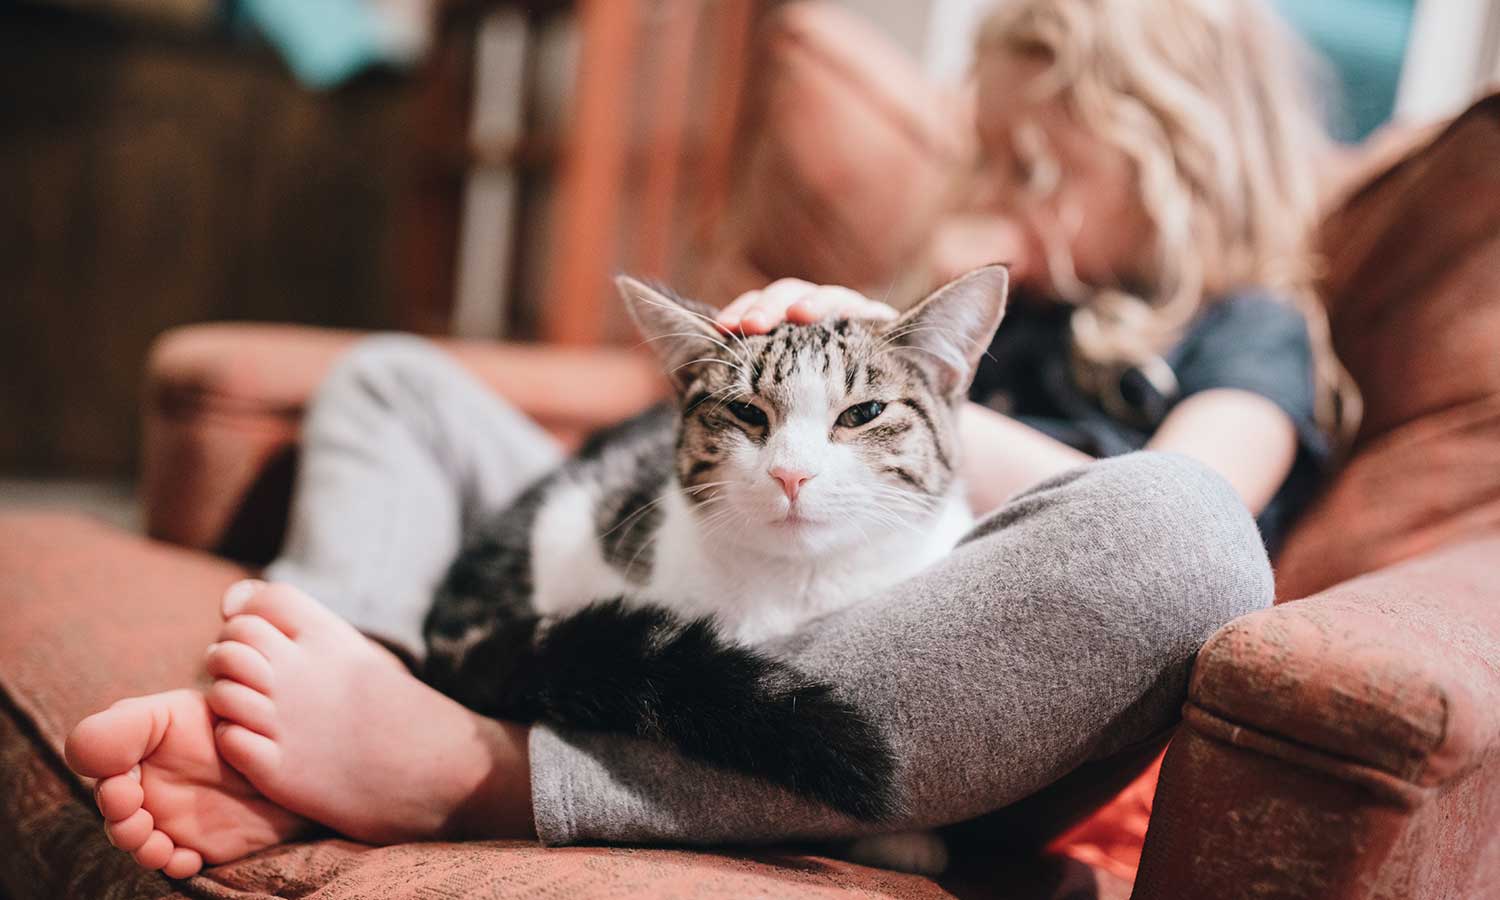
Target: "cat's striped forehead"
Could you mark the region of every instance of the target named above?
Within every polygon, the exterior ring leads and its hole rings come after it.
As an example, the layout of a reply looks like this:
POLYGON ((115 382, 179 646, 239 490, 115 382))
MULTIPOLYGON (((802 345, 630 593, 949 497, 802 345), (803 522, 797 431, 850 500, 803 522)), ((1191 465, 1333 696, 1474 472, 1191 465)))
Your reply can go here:
POLYGON ((872 391, 927 391, 919 370, 895 354, 875 324, 852 320, 838 320, 814 325, 782 324, 767 335, 732 339, 720 354, 730 365, 706 365, 700 374, 701 388, 728 396, 731 391, 753 395, 783 410, 814 403, 819 394, 824 402, 832 403, 872 391))

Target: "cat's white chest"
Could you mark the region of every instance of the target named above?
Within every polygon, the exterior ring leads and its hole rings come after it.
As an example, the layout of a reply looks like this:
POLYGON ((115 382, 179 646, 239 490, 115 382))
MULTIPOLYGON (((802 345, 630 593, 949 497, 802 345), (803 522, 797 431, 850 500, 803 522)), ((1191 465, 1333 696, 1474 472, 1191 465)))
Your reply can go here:
POLYGON ((662 519, 651 545, 650 574, 645 584, 636 583, 606 560, 595 531, 595 496, 590 485, 564 482, 544 502, 534 527, 532 545, 533 607, 544 616, 566 616, 593 602, 619 596, 663 606, 686 618, 713 616, 725 636, 750 645, 794 632, 806 622, 870 599, 944 557, 973 524, 958 488, 922 527, 874 536, 870 541, 835 552, 796 558, 768 556, 744 549, 701 522, 680 492, 670 491, 662 499, 662 519))
POLYGON ((972 525, 972 518, 956 490, 953 501, 939 511, 927 529, 878 536, 866 544, 801 560, 771 557, 736 548, 733 543, 707 535, 680 494, 665 499, 663 521, 656 540, 650 583, 640 594, 687 617, 713 615, 726 635, 749 645, 794 632, 808 621, 867 600, 911 576, 945 556, 972 525))

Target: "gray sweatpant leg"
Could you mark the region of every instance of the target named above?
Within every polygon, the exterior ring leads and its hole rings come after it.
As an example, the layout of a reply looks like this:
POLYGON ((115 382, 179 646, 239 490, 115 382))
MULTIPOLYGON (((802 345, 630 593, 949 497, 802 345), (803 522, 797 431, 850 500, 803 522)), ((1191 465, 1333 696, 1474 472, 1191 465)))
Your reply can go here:
MULTIPOLYGON (((1022 495, 987 519, 943 562, 868 602, 822 619, 777 647, 798 669, 833 683, 844 697, 873 716, 893 744, 906 815, 893 825, 905 829, 954 823, 1007 807, 1093 761, 1105 760, 1163 734, 1176 720, 1196 650, 1220 625, 1272 602, 1272 575, 1257 529, 1241 501, 1222 478, 1185 457, 1141 453, 1093 463, 1065 473, 1022 495)), ((536 829, 544 842, 610 841, 708 844, 849 837, 871 828, 756 780, 698 765, 661 746, 626 738, 535 727, 530 743, 536 829)))
POLYGON ((436 587, 458 551, 463 533, 485 512, 503 508, 513 496, 560 461, 562 452, 545 432, 490 391, 431 343, 411 336, 383 335, 363 340, 341 357, 313 399, 303 424, 301 451, 287 537, 279 557, 266 569, 266 577, 298 585, 364 631, 397 642, 419 656, 423 648, 421 626, 436 587))

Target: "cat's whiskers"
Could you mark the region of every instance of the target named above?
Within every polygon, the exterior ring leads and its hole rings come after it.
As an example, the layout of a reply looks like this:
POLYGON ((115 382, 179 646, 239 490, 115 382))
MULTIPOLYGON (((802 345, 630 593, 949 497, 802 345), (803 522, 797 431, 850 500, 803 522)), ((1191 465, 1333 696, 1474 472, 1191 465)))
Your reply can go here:
POLYGON ((673 338, 686 338, 702 340, 733 354, 730 347, 720 340, 709 334, 699 332, 689 331, 687 332, 669 332, 656 335, 639 341, 634 347, 638 348, 662 340, 673 338))
MULTIPOLYGON (((717 334, 725 335, 735 341, 738 346, 745 355, 741 355, 718 339, 715 343, 736 359, 742 365, 747 367, 751 364, 748 356, 749 348, 743 337, 732 331, 724 331, 714 318, 680 304, 668 304, 658 300, 645 298, 645 302, 658 307, 684 313, 705 323, 717 334)), ((699 334, 706 339, 713 339, 705 334, 699 334)))
MULTIPOLYGON (((910 323, 879 335, 876 352, 882 354, 893 351, 917 349, 921 350, 925 349, 907 344, 898 346, 896 342, 910 335, 926 332, 933 332, 945 336, 951 344, 961 347, 965 345, 974 345, 978 342, 971 337, 965 335, 957 328, 927 324, 910 323)), ((967 365, 965 360, 954 361, 939 356, 948 365, 956 364, 967 365)), ((986 348, 981 356, 993 358, 986 348)))
POLYGON ((687 491, 694 492, 704 489, 736 483, 732 480, 724 480, 713 482, 705 482, 682 488, 687 491))
POLYGON ((923 530, 923 524, 888 510, 866 506, 863 512, 877 523, 892 531, 908 531, 920 534, 923 530))
POLYGON ((641 555, 648 548, 653 548, 656 544, 660 535, 659 530, 652 533, 641 545, 632 556, 625 566, 624 575, 627 581, 633 581, 635 566, 641 555))
POLYGON ((634 511, 619 523, 605 532, 599 535, 599 540, 602 542, 616 531, 639 521, 644 514, 668 498, 666 494, 662 494, 634 511))
POLYGON ((919 532, 931 525, 931 516, 933 511, 929 509, 904 509, 876 501, 872 501, 869 506, 872 512, 877 512, 894 518, 897 524, 904 529, 919 532))
MULTIPOLYGON (((668 498, 669 494, 664 492, 658 497, 643 505, 609 530, 599 535, 599 540, 602 544, 610 535, 622 528, 628 528, 622 539, 630 534, 634 527, 643 521, 645 514, 668 498)), ((627 565, 625 572, 627 579, 633 577, 634 565, 645 548, 655 543, 659 532, 653 531, 637 550, 627 565)), ((706 483, 683 489, 695 495, 699 491, 734 483, 730 481, 719 481, 706 483)), ((700 502, 700 508, 719 498, 712 496, 700 502)))
POLYGON ((713 501, 724 499, 722 494, 711 494, 706 498, 698 499, 698 494, 704 491, 737 483, 732 480, 723 480, 725 481, 707 482, 683 488, 684 492, 690 494, 699 504, 701 509, 713 501))
POLYGON ((740 519, 739 512, 732 504, 726 504, 723 508, 714 510, 707 516, 700 519, 702 531, 698 539, 700 544, 704 546, 710 545, 714 536, 726 527, 740 519))
MULTIPOLYGON (((724 351, 732 359, 726 360, 715 357, 710 361, 717 361, 734 369, 744 377, 748 379, 749 375, 749 360, 727 344, 711 335, 699 332, 671 332, 662 334, 643 340, 635 345, 637 347, 644 346, 653 342, 670 338, 688 338, 706 341, 724 351)), ((710 360, 695 360, 695 362, 710 360)), ((674 374, 676 369, 671 370, 674 374)))
POLYGON ((869 533, 865 530, 863 526, 859 521, 858 517, 852 517, 846 520, 853 524, 860 532, 861 536, 866 544, 872 543, 869 533))
POLYGON ((736 511, 732 509, 727 509, 722 512, 721 517, 705 532, 701 539, 704 544, 709 544, 715 535, 730 525, 735 524, 741 520, 741 517, 735 515, 736 511))
POLYGON ((931 322, 908 322, 903 324, 899 323, 888 329, 877 333, 878 342, 887 343, 912 334, 923 333, 935 333, 943 335, 958 344, 970 344, 975 342, 976 338, 966 334, 960 329, 954 326, 931 322))
POLYGON ((936 359, 945 366, 957 368, 962 368, 964 364, 963 360, 950 357, 929 348, 912 345, 897 345, 880 352, 898 354, 913 351, 925 353, 936 359))
MULTIPOLYGON (((714 509, 715 505, 726 502, 727 496, 720 494, 713 494, 699 501, 697 509, 701 523, 706 526, 734 512, 731 505, 721 509, 714 509), (705 510, 709 511, 709 515, 703 516, 705 510)), ((658 529, 648 537, 626 563, 624 573, 627 580, 633 579, 636 564, 646 549, 654 547, 662 533, 658 529)), ((735 483, 727 480, 707 483, 684 489, 685 493, 712 487, 720 487, 735 483)), ((700 539, 705 541, 714 530, 710 528, 700 539)), ((656 502, 666 498, 667 494, 663 494, 656 502)))
POLYGON ((720 405, 749 395, 742 385, 736 382, 731 382, 710 393, 704 400, 718 400, 720 405))
MULTIPOLYGON (((866 503, 861 506, 860 513, 870 518, 885 524, 918 527, 921 523, 914 521, 912 517, 901 515, 899 511, 879 503, 874 497, 866 498, 866 503)), ((851 517, 852 521, 859 517, 851 517)))
POLYGON ((667 375, 673 375, 680 370, 689 366, 700 363, 715 363, 726 366, 739 373, 743 374, 743 370, 734 362, 715 357, 706 357, 689 360, 668 370, 667 375))
POLYGON ((936 510, 943 502, 941 498, 926 494, 919 494, 912 491, 879 483, 869 486, 869 491, 892 500, 909 504, 928 512, 936 510))
POLYGON ((714 401, 714 408, 716 412, 722 410, 725 405, 753 395, 751 391, 745 389, 744 385, 732 382, 706 396, 704 402, 714 401))
POLYGON ((860 504, 848 504, 887 527, 920 533, 929 525, 928 519, 936 510, 941 503, 939 499, 915 494, 885 485, 876 484, 868 486, 860 504))
MULTIPOLYGON (((743 339, 733 331, 723 329, 716 319, 703 313, 685 306, 677 307, 684 313, 705 323, 717 333, 726 335, 738 341, 743 345, 743 339)), ((659 301, 650 301, 659 305, 659 301)))

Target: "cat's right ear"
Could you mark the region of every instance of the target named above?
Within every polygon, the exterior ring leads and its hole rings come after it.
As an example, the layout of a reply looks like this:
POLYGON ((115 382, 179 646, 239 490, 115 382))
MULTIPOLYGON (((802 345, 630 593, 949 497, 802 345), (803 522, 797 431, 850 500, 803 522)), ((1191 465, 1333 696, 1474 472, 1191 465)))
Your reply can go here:
POLYGON ((711 308, 673 296, 632 277, 621 275, 616 278, 616 284, 628 311, 646 343, 650 345, 662 361, 665 372, 679 391, 685 389, 692 380, 696 366, 716 360, 725 346, 724 336, 714 324, 711 308))

